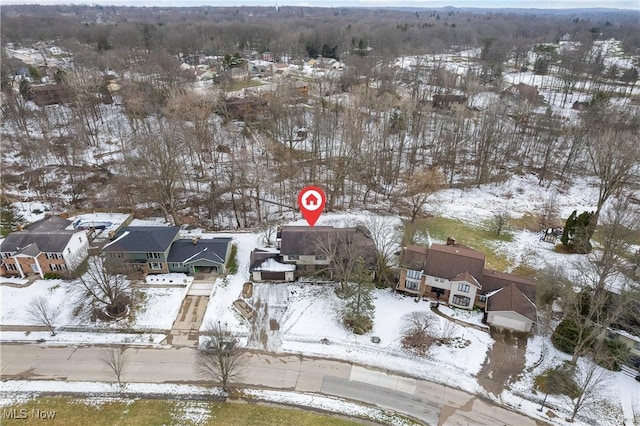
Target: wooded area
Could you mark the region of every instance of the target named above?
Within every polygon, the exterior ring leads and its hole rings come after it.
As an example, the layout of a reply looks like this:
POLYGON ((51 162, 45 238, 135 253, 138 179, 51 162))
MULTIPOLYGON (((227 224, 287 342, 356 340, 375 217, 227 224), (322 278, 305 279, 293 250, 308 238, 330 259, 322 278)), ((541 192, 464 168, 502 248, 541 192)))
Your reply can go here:
POLYGON ((298 190, 309 184, 322 185, 327 195, 327 211, 359 207, 397 213, 413 219, 422 214, 430 194, 446 186, 464 187, 499 181, 515 174, 532 173, 538 176, 542 192, 553 182, 570 182, 578 176, 595 176, 600 186, 596 218, 605 202, 637 182, 639 124, 637 82, 640 39, 637 16, 620 12, 575 11, 524 13, 446 9, 431 11, 310 8, 139 8, 71 6, 7 6, 2 8, 2 94, 3 193, 11 199, 27 196, 51 204, 54 210, 110 208, 157 211, 173 224, 196 223, 211 229, 252 227, 272 223, 295 207, 298 190), (254 72, 239 80, 232 75, 265 55, 298 70, 281 77, 254 72), (320 57, 338 59, 344 68, 305 73, 307 61, 320 57), (15 52, 28 47, 43 52, 44 66, 29 65, 7 50, 8 45, 15 52), (59 67, 48 66, 46 50, 54 44, 69 54, 59 67), (544 87, 510 83, 518 73, 531 73, 544 87), (34 93, 43 81, 64 95, 34 93), (618 60, 605 47, 611 38, 619 41, 618 60), (215 76, 205 83, 193 76, 208 70, 215 76), (491 99, 488 105, 474 105, 473 100, 491 99))

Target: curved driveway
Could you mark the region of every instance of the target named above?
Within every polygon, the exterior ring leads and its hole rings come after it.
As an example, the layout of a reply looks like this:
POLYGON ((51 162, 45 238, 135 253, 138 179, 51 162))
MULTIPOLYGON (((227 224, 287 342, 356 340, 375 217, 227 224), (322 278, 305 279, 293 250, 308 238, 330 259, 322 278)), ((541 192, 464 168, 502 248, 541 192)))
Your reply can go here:
MULTIPOLYGON (((429 425, 511 425, 524 426, 537 424, 533 419, 487 402, 471 394, 439 384, 405 377, 340 361, 312 358, 290 355, 277 355, 252 352, 248 354, 242 381, 244 385, 251 386, 331 395, 394 410, 414 417, 429 425)), ((26 379, 88 381, 113 381, 113 375, 100 360, 104 349, 97 347, 55 347, 30 344, 5 344, 0 345, 1 379, 26 379)), ((194 369, 197 350, 188 347, 170 349, 129 347, 125 350, 127 360, 122 376, 124 382, 175 383, 203 382, 194 369)))

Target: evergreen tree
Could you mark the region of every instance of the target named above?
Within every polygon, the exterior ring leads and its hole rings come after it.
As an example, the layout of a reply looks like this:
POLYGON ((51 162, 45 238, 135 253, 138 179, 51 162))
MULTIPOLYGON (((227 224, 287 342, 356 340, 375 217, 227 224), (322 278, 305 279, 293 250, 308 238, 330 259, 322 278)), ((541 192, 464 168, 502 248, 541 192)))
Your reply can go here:
POLYGON ((4 236, 11 232, 11 228, 19 223, 23 223, 24 219, 18 211, 18 209, 13 205, 9 201, 4 195, 0 195, 0 231, 3 237, 4 236))
POLYGON ((594 231, 594 228, 592 224, 593 212, 584 212, 577 216, 577 211, 574 210, 567 220, 563 232, 561 239, 562 244, 569 248, 572 252, 583 254, 589 253, 593 250, 590 241, 594 231))
POLYGON ((375 287, 371 276, 371 272, 367 270, 363 259, 359 257, 356 262, 356 265, 349 281, 353 287, 353 291, 345 306, 343 320, 346 326, 353 330, 357 334, 363 334, 372 329, 375 306, 373 302, 373 291, 375 287))

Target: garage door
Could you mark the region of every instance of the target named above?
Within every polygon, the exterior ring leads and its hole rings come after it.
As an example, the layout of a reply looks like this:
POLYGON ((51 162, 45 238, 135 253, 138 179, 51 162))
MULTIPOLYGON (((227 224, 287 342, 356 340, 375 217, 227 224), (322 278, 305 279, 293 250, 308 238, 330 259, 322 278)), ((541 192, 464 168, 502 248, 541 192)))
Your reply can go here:
POLYGON ((261 276, 263 281, 284 281, 285 279, 285 272, 261 271, 261 276))
POLYGON ((504 328, 517 331, 528 331, 528 325, 526 321, 507 317, 500 315, 492 315, 494 316, 487 321, 493 326, 499 328, 504 328))

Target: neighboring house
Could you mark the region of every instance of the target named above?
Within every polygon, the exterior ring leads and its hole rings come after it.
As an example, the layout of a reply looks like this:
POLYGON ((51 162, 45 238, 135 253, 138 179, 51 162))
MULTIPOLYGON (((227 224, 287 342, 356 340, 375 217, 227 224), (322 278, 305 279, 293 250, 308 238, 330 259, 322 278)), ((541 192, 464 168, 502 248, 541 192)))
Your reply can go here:
POLYGON ((89 242, 85 231, 65 230, 72 222, 58 217, 49 217, 34 223, 25 230, 11 233, 3 240, 0 246, 0 254, 2 263, 0 267, 0 275, 17 275, 23 278, 29 275, 36 274, 42 278, 49 273, 59 274, 73 271, 81 264, 88 255, 89 242))
POLYGON ((428 295, 437 299, 441 299, 451 305, 468 309, 473 308, 477 292, 482 288, 477 277, 481 277, 486 257, 482 254, 464 246, 458 245, 451 238, 446 245, 434 244, 428 249, 416 246, 410 246, 403 250, 401 261, 400 278, 396 287, 398 290, 421 296, 428 295))
POLYGON ((604 338, 608 340, 614 340, 622 343, 629 348, 630 351, 629 356, 632 366, 633 364, 636 368, 640 368, 640 337, 634 335, 627 332, 623 330, 612 329, 608 329, 604 334, 604 338))
POLYGON ((54 104, 58 104, 70 101, 71 95, 67 87, 61 85, 53 84, 51 85, 31 85, 28 90, 27 99, 33 101, 39 106, 45 106, 54 104))
POLYGON ((503 91, 503 94, 516 100, 523 99, 529 103, 533 105, 537 105, 543 102, 544 98, 539 93, 537 87, 531 86, 524 83, 520 83, 511 86, 503 91))
POLYGON ((432 104, 433 108, 444 109, 450 110, 453 109, 462 109, 466 108, 467 99, 465 95, 445 94, 438 94, 433 96, 433 102, 432 104))
POLYGON ((530 279, 483 268, 485 264, 484 254, 459 244, 450 238, 445 245, 433 244, 428 248, 417 246, 409 246, 403 249, 400 261, 400 273, 396 289, 400 291, 418 296, 429 296, 453 306, 468 309, 476 307, 484 309, 486 313, 486 322, 494 327, 529 332, 536 321, 537 313, 534 302, 536 291, 535 285, 530 279))
POLYGON ((346 257, 358 256, 364 259, 367 268, 374 271, 376 251, 375 244, 366 229, 362 227, 336 228, 329 226, 287 226, 280 229, 277 238, 283 263, 294 264, 298 271, 304 270, 308 272, 321 271, 331 271, 330 266, 332 262, 345 261, 346 257))
POLYGON ((107 260, 112 260, 117 270, 124 273, 134 272, 151 273, 169 273, 168 258, 170 249, 173 242, 178 239, 179 227, 130 226, 124 228, 107 244, 102 248, 102 252, 107 260))
POLYGON ((250 270, 253 281, 258 282, 266 281, 275 282, 291 282, 295 280, 295 274, 296 266, 291 264, 285 264, 278 250, 262 249, 254 249, 251 254, 250 261, 250 270))
POLYGON ((222 274, 226 272, 226 266, 228 262, 231 251, 231 238, 218 238, 206 239, 195 237, 192 239, 179 239, 174 241, 171 246, 167 259, 169 272, 179 272, 195 274, 198 273, 215 273, 222 274))

